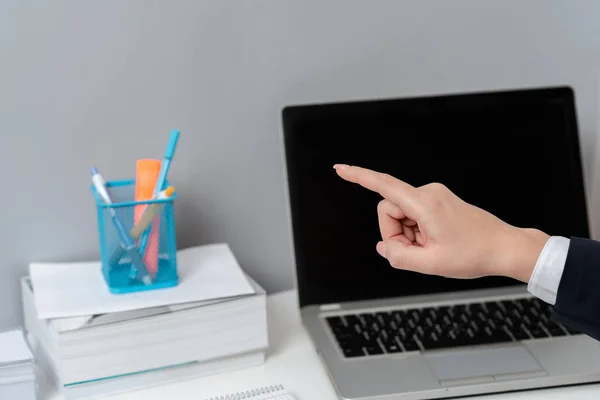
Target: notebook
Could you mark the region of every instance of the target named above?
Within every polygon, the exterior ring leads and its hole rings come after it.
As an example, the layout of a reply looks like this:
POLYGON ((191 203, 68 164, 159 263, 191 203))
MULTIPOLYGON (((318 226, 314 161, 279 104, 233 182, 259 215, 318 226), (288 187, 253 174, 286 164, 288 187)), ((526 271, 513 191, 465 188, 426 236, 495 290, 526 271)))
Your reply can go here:
POLYGON ((278 400, 296 400, 291 394, 286 391, 282 385, 275 385, 267 387, 253 389, 236 393, 232 393, 206 399, 207 400, 278 400))

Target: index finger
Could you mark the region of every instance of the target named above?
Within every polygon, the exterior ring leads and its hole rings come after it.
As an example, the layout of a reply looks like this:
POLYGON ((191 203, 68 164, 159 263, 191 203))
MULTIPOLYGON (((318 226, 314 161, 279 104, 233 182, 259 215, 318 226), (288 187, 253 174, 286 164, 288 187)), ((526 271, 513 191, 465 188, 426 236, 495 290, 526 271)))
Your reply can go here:
POLYGON ((420 204, 418 190, 409 184, 386 174, 363 168, 354 166, 337 165, 333 166, 340 177, 350 182, 359 184, 365 188, 378 193, 383 197, 389 200, 400 207, 406 214, 409 218, 415 218, 419 215, 422 208, 420 204))

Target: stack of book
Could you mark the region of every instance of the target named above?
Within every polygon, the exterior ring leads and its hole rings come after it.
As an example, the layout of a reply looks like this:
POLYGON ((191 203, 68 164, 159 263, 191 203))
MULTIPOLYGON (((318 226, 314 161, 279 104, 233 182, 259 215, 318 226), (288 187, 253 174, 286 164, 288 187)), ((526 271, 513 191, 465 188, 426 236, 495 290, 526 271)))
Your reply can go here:
MULTIPOLYGON (((75 307, 63 298, 67 289, 51 282, 44 273, 51 272, 60 274, 61 266, 45 264, 30 265, 30 276, 21 279, 25 326, 37 359, 67 399, 90 399, 259 364, 263 362, 268 344, 265 291, 249 277, 244 274, 227 246, 215 245, 184 250, 178 256, 182 280, 178 287, 123 295, 108 294, 102 305, 93 308, 105 312, 93 312, 83 315, 74 315, 75 307), (48 297, 52 292, 47 285, 54 285, 55 294, 53 298, 48 297), (48 308, 48 303, 53 303, 53 309, 48 308), (43 278, 36 283, 35 276, 43 278), (111 302, 121 305, 116 308, 111 302)), ((85 264, 69 265, 71 269, 93 268, 85 264)), ((97 266, 97 279, 102 279, 97 266)), ((88 293, 88 297, 94 297, 94 293, 88 293)))
POLYGON ((37 396, 37 389, 35 367, 32 354, 27 344, 22 330, 14 330, 0 333, 0 399, 36 400, 37 396))

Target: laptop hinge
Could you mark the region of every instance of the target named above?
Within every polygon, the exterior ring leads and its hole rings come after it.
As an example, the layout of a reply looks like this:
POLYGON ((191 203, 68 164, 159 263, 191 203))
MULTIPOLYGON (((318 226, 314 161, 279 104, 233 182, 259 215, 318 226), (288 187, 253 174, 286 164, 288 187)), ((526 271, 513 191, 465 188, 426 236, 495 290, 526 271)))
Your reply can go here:
POLYGON ((327 305, 322 305, 319 307, 320 311, 329 311, 338 310, 341 308, 340 304, 325 304, 327 305))

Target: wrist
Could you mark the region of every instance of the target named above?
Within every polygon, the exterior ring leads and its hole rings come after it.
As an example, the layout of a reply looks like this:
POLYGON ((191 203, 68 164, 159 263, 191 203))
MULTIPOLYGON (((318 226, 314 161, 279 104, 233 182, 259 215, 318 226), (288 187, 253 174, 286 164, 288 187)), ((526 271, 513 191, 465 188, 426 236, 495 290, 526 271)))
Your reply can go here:
POLYGON ((498 274, 518 280, 525 283, 528 283, 540 255, 550 236, 538 229, 510 227, 503 235, 497 248, 499 252, 498 274))

